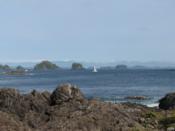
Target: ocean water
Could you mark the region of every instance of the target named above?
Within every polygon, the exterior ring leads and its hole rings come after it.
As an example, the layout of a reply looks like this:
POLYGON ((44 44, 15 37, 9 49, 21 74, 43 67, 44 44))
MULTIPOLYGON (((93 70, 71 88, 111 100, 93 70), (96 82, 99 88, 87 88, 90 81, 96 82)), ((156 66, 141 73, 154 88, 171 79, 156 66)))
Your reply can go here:
POLYGON ((170 92, 175 92, 175 71, 171 70, 160 70, 155 70, 100 70, 96 73, 94 73, 89 70, 78 71, 66 70, 62 70, 43 72, 31 72, 23 76, 16 76, 0 75, 0 88, 15 88, 19 90, 23 93, 28 93, 34 89, 40 91, 46 90, 52 92, 59 84, 66 83, 70 83, 78 85, 87 98, 98 98, 105 101, 110 101, 114 103, 123 102, 130 102, 148 105, 154 105, 161 98, 166 94, 170 92), (145 96, 150 99, 144 100, 127 100, 124 98, 128 96, 145 96))

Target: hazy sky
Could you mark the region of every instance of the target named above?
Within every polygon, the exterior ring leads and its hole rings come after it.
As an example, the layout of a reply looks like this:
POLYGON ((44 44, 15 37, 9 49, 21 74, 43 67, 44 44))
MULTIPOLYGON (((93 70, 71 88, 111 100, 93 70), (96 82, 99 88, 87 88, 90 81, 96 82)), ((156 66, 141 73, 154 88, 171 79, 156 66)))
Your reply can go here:
POLYGON ((33 61, 42 59, 59 60, 75 60, 98 61, 170 61, 175 62, 175 0, 0 0, 0 61, 33 61))

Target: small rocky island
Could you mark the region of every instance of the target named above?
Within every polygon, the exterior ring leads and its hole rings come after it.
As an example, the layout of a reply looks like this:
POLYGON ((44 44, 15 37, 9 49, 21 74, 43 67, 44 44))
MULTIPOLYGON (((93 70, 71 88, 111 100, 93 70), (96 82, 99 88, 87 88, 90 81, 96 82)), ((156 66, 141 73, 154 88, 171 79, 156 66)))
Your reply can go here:
POLYGON ((116 68, 116 70, 127 70, 128 69, 127 65, 117 65, 116 68))
POLYGON ((36 65, 35 64, 34 70, 37 71, 45 71, 58 69, 59 67, 55 64, 49 61, 42 61, 42 62, 36 65))
POLYGON ((0 71, 7 71, 11 70, 10 66, 6 65, 1 65, 0 63, 0 71))
POLYGON ((26 73, 26 71, 24 70, 11 70, 6 72, 3 74, 8 75, 13 75, 11 76, 16 75, 25 75, 26 73))
POLYGON ((17 66, 15 69, 15 67, 11 67, 7 65, 0 65, 0 70, 1 74, 8 75, 25 75, 27 73, 25 68, 21 66, 17 66))
MULTIPOLYGON (((174 130, 175 116, 174 104, 164 107, 165 106, 160 104, 160 109, 156 108, 150 108, 140 105, 132 104, 128 103, 122 104, 114 104, 102 102, 98 100, 93 99, 89 100, 85 98, 83 94, 78 87, 70 84, 63 84, 56 88, 52 93, 46 92, 39 92, 35 91, 35 90, 28 94, 20 94, 20 92, 14 89, 9 89, 5 88, 0 90, 0 131, 162 131, 167 130, 171 131, 174 130)), ((175 102, 174 95, 169 95, 162 99, 164 103, 168 102, 175 102)))
POLYGON ((84 68, 82 64, 80 63, 73 63, 72 66, 72 70, 83 70, 84 68))
POLYGON ((17 66, 16 69, 11 69, 11 70, 6 72, 5 74, 8 75, 25 75, 27 73, 25 68, 21 66, 17 66))

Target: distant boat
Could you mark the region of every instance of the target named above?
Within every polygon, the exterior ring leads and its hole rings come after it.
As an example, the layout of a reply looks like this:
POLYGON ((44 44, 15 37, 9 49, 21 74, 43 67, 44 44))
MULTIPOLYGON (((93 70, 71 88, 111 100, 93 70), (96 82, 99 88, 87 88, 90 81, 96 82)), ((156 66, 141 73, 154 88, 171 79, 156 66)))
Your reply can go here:
POLYGON ((95 66, 94 65, 92 73, 93 72, 95 73, 98 72, 95 66))

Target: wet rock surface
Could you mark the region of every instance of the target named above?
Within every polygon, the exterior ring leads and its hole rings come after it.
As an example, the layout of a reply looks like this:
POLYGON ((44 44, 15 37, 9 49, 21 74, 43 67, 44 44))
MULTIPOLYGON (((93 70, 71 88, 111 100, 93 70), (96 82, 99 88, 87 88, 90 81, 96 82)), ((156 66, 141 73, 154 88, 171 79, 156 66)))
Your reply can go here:
POLYGON ((145 96, 127 96, 129 97, 125 97, 125 99, 134 100, 148 100, 149 98, 145 96))
POLYGON ((153 131, 160 130, 160 131, 165 129, 159 122, 157 112, 161 113, 162 116, 162 111, 156 111, 156 109, 148 108, 144 106, 126 103, 124 104, 116 104, 106 103, 96 100, 89 100, 85 99, 81 91, 77 87, 70 84, 64 84, 55 89, 52 94, 48 92, 41 92, 33 91, 28 94, 20 94, 17 90, 13 89, 0 89, 0 131, 63 131, 142 131, 146 130, 153 131))

